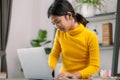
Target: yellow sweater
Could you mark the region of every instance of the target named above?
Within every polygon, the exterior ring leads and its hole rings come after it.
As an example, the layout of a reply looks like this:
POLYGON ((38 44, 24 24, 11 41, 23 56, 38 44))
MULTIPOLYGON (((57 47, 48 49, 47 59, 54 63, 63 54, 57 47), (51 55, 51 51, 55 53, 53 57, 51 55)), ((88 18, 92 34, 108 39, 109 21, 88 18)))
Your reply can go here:
POLYGON ((69 72, 71 73, 80 72, 80 75, 81 73, 83 79, 87 78, 92 74, 97 73, 95 72, 99 71, 100 64, 100 60, 99 49, 98 39, 95 33, 91 31, 85 27, 81 24, 74 29, 75 30, 70 30, 67 32, 63 32, 59 30, 57 30, 54 42, 53 48, 49 56, 48 63, 50 67, 51 65, 54 69, 58 61, 60 53, 61 55, 62 53, 62 66, 60 70, 60 72, 69 72))

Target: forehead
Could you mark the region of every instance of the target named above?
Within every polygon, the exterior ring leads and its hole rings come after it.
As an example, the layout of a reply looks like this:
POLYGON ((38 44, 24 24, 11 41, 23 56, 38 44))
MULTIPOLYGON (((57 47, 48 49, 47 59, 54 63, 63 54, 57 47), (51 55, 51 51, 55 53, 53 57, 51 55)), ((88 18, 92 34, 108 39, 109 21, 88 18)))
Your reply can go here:
POLYGON ((64 16, 57 16, 53 15, 49 18, 51 18, 51 22, 52 21, 60 20, 64 18, 64 16))

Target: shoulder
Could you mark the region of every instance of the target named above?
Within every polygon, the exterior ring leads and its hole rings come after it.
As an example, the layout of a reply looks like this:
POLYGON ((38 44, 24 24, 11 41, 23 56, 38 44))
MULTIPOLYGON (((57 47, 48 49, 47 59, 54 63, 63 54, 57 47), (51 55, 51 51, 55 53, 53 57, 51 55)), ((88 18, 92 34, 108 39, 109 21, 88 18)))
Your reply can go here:
POLYGON ((61 37, 59 36, 64 35, 62 34, 63 32, 58 29, 57 28, 55 35, 57 36, 55 37, 61 37))
POLYGON ((86 35, 87 34, 89 39, 95 38, 96 40, 98 38, 97 34, 93 31, 89 29, 86 27, 85 30, 86 35))
POLYGON ((56 35, 60 35, 61 32, 58 28, 56 31, 56 35))

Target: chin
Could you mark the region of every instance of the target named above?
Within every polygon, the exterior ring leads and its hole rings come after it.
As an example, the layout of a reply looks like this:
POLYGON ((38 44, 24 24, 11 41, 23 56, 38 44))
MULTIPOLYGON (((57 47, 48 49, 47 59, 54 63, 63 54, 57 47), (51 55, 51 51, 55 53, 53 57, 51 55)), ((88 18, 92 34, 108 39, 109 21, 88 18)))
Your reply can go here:
POLYGON ((67 32, 69 30, 62 30, 62 32, 67 32))
POLYGON ((67 32, 67 30, 63 29, 59 29, 63 32, 67 32))
POLYGON ((67 32, 62 30, 61 30, 63 32, 67 32))

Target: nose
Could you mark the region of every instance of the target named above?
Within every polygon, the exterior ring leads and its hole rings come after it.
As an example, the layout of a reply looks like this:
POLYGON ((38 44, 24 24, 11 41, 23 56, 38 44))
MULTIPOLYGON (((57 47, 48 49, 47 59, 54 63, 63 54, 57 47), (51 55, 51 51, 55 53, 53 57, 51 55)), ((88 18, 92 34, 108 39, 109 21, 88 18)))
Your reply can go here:
POLYGON ((56 24, 56 26, 55 24, 56 28, 62 28, 60 26, 56 24))

